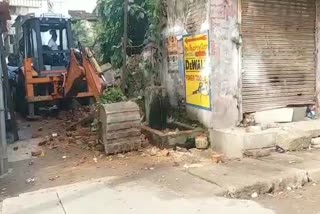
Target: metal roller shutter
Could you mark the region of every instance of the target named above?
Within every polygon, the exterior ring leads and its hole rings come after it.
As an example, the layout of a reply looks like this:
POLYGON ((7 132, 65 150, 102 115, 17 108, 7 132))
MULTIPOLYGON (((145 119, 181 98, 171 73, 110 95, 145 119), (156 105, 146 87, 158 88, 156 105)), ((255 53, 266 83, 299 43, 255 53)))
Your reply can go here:
POLYGON ((294 105, 314 103, 315 89, 315 0, 242 0, 242 26, 241 28, 243 40, 242 55, 242 92, 243 112, 252 112, 294 105))

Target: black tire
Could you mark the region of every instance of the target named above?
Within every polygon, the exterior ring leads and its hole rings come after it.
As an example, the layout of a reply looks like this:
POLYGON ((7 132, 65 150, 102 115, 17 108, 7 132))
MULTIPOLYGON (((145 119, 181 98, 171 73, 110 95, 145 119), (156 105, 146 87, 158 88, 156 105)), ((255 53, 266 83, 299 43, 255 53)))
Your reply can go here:
POLYGON ((23 115, 23 116, 27 116, 28 114, 28 104, 26 98, 25 80, 24 73, 23 75, 22 71, 19 71, 18 76, 18 81, 16 89, 16 93, 15 100, 16 111, 23 115))

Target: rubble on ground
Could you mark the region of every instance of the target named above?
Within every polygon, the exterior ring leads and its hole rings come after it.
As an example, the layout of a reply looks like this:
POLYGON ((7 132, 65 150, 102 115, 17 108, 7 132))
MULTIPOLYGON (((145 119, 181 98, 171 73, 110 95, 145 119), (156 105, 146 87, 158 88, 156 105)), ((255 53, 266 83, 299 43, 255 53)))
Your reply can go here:
POLYGON ((254 158, 258 158, 270 156, 272 151, 274 151, 274 148, 265 148, 261 149, 256 149, 248 150, 244 151, 244 156, 247 157, 254 158))
POLYGON ((216 153, 212 154, 211 158, 213 162, 217 164, 224 163, 225 162, 225 158, 224 154, 221 154, 216 153))
MULTIPOLYGON (((48 150, 52 150, 60 148, 75 147, 85 150, 95 152, 95 157, 93 161, 97 163, 99 155, 104 154, 105 147, 99 137, 99 131, 96 129, 92 129, 92 125, 94 121, 94 116, 91 120, 83 122, 83 118, 88 118, 89 115, 95 114, 96 110, 95 106, 83 107, 70 111, 60 111, 58 118, 58 123, 62 126, 53 127, 50 133, 42 132, 47 135, 42 137, 37 146, 44 147, 42 151, 48 150), (65 129, 72 126, 72 129, 65 129)), ((204 150, 201 148, 208 148, 206 144, 208 140, 207 136, 201 136, 200 138, 199 149, 196 148, 192 149, 180 147, 160 149, 156 147, 149 147, 149 142, 145 135, 141 134, 140 138, 142 141, 143 148, 139 149, 139 153, 142 157, 149 156, 159 159, 173 159, 175 166, 179 166, 181 162, 191 164, 195 164, 206 160, 207 161, 212 162, 212 156, 214 153, 210 150, 204 150)), ((88 159, 88 157, 82 157, 78 164, 84 164, 88 159)), ((117 154, 118 159, 126 159, 126 154, 117 154)), ((43 126, 43 131, 47 131, 44 124, 43 126)), ((61 159, 67 159, 66 154, 61 159)), ((42 154, 37 153, 36 156, 40 156, 42 154)), ((220 163, 225 161, 216 161, 220 163)))
MULTIPOLYGON (((95 106, 88 107, 81 107, 73 110, 67 111, 63 111, 59 112, 57 125, 52 127, 52 131, 48 133, 45 124, 41 129, 42 136, 38 145, 38 146, 46 148, 50 150, 72 146, 85 150, 89 151, 93 151, 99 153, 97 157, 105 151, 105 147, 102 142, 99 138, 99 132, 98 128, 92 126, 98 126, 98 123, 94 121, 95 117, 97 111, 95 106)), ((142 143, 143 147, 146 147, 149 143, 147 138, 143 135, 140 136, 142 143)))
POLYGON ((311 148, 316 149, 320 149, 320 138, 313 138, 311 141, 311 148))
POLYGON ((37 157, 42 155, 43 151, 42 150, 38 150, 36 151, 32 151, 31 154, 33 157, 37 157))

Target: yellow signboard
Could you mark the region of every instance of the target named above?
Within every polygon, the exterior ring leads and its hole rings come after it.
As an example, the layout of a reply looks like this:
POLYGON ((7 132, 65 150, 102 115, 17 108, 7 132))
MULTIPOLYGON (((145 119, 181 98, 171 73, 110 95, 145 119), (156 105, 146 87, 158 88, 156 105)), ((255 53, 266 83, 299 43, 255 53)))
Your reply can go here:
POLYGON ((201 108, 210 110, 211 108, 210 80, 210 74, 209 49, 209 43, 208 34, 200 34, 192 36, 187 36, 183 38, 184 52, 184 64, 186 87, 186 104, 201 108))

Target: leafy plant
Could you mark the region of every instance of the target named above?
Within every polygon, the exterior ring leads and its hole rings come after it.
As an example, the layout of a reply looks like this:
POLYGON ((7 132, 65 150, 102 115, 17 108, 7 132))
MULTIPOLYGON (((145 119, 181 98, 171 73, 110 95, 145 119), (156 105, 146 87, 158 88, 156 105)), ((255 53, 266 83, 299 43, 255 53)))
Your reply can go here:
MULTIPOLYGON (((124 26, 124 0, 98 0, 97 9, 97 13, 99 16, 99 21, 95 26, 98 37, 97 38, 101 48, 103 62, 110 62, 117 68, 121 67, 123 62, 122 55, 122 42, 124 26)), ((129 0, 128 15, 128 48, 141 47, 148 41, 160 41, 161 34, 161 30, 159 26, 160 23, 162 7, 160 7, 162 0, 129 0)))
POLYGON ((74 39, 77 45, 78 41, 79 42, 85 47, 92 47, 94 43, 95 38, 94 37, 93 29, 89 26, 88 22, 84 20, 80 20, 82 21, 78 21, 72 24, 72 28, 74 39))
POLYGON ((112 88, 107 90, 106 90, 100 98, 100 103, 105 104, 117 103, 118 102, 125 101, 126 99, 126 97, 121 90, 122 89, 116 88, 112 88))

